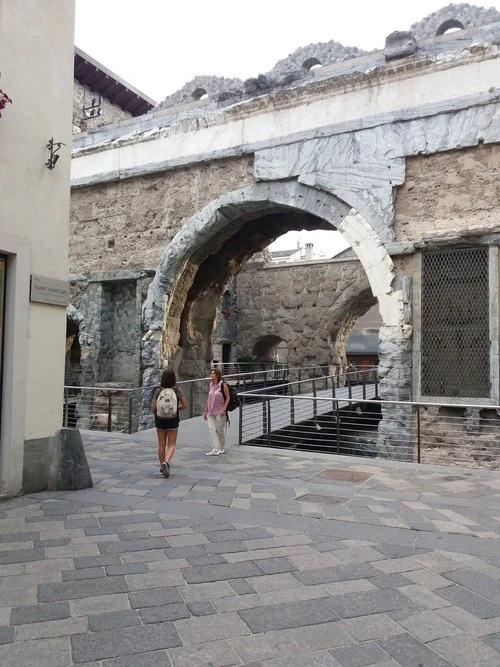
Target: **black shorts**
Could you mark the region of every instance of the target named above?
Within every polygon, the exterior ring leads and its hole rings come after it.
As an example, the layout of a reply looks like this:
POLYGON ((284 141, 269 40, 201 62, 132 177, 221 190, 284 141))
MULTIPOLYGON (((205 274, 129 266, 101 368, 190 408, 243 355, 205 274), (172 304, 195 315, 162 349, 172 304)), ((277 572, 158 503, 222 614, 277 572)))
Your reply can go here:
POLYGON ((179 418, 178 416, 172 419, 163 419, 155 416, 155 425, 156 429, 164 431, 171 430, 177 430, 179 426, 179 418))

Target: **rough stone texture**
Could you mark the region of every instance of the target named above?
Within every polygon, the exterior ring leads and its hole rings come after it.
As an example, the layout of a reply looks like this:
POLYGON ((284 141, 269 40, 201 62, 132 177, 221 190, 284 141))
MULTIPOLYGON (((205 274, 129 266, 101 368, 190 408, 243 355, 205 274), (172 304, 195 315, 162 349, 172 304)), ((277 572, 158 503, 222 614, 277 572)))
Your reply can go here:
MULTIPOLYGON (((417 40, 427 39, 437 35, 439 29, 448 24, 450 20, 460 22, 463 28, 468 28, 482 25, 494 22, 500 20, 500 13, 493 7, 488 8, 472 5, 468 3, 459 3, 457 4, 450 4, 431 14, 422 20, 412 25, 411 30, 417 40)), ((452 23, 448 27, 454 27, 452 23)))
POLYGON ((192 103, 198 100, 203 101, 200 95, 207 94, 211 99, 216 99, 222 94, 227 94, 233 91, 242 91, 243 87, 243 81, 238 78, 231 78, 212 76, 197 76, 190 81, 186 83, 181 89, 168 96, 154 108, 154 112, 178 106, 192 103))
POLYGON ((407 158, 405 183, 398 188, 395 206, 394 231, 396 242, 431 243, 441 240, 473 237, 479 234, 494 233, 500 230, 499 216, 500 206, 500 144, 465 149, 431 155, 407 158))
POLYGON ((70 220, 70 271, 75 273, 155 268, 158 264, 165 248, 190 217, 224 193, 238 189, 252 182, 250 158, 245 158, 216 162, 186 170, 182 169, 172 172, 109 184, 103 187, 73 190, 70 220))
POLYGON ((264 353, 266 340, 268 344, 269 358, 279 339, 287 343, 289 363, 293 366, 318 364, 323 365, 346 363, 345 346, 354 322, 375 303, 364 270, 356 259, 347 262, 338 260, 297 263, 291 265, 273 266, 255 262, 248 263, 238 277, 238 296, 239 322, 238 343, 241 350, 254 353, 259 346, 264 353))
POLYGON ((46 488, 53 491, 85 489, 94 486, 79 430, 64 428, 58 431, 54 437, 54 447, 50 464, 46 488))
POLYGON ((87 117, 83 109, 92 105, 92 100, 101 96, 87 87, 74 80, 73 89, 73 132, 86 132, 94 130, 100 127, 131 118, 132 114, 122 109, 103 97, 100 105, 101 111, 101 116, 87 117))

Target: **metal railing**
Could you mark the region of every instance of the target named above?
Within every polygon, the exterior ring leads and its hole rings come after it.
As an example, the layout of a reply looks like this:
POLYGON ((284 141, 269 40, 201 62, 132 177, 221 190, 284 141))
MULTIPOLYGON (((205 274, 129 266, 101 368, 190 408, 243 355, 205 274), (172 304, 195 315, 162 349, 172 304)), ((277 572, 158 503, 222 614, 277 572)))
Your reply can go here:
POLYGON ((244 404, 240 407, 239 442, 243 444, 360 456, 389 458, 433 464, 451 464, 497 468, 500 464, 500 406, 392 401, 385 401, 368 397, 374 386, 367 383, 364 390, 360 387, 351 387, 351 391, 337 392, 337 396, 327 396, 324 390, 314 395, 296 395, 286 394, 279 396, 262 392, 248 392, 240 396, 244 404))
MULTIPOLYGON (((101 383, 96 386, 88 386, 68 385, 64 387, 64 398, 62 423, 64 427, 91 430, 111 431, 131 433, 141 429, 154 426, 150 408, 155 386, 132 388, 115 383, 101 383)), ((262 389, 279 392, 281 387, 287 385, 290 374, 303 378, 303 382, 322 374, 324 368, 316 366, 295 368, 286 367, 276 368, 275 364, 271 368, 225 374, 223 379, 234 386, 237 392, 241 391, 262 389)), ((187 398, 188 409, 180 413, 181 419, 191 418, 203 414, 210 377, 177 382, 187 398)))

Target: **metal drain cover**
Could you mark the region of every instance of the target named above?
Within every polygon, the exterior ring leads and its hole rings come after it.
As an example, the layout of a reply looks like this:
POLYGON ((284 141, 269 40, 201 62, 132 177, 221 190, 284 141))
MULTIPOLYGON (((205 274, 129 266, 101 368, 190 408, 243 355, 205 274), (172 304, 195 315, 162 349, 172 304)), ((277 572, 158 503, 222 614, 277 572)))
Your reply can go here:
POLYGON ((370 478, 372 474, 350 470, 332 469, 327 469, 314 476, 313 479, 322 479, 338 481, 344 481, 357 484, 365 481, 370 478))
POLYGON ((346 498, 342 498, 330 496, 323 495, 309 494, 304 495, 296 498, 295 500, 303 502, 332 505, 341 503, 346 501, 346 498))

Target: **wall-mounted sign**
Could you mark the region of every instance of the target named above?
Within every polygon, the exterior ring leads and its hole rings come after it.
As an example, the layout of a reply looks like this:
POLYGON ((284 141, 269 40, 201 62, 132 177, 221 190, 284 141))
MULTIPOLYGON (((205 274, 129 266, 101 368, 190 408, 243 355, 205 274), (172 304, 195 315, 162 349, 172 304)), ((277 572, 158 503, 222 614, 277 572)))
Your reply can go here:
POLYGON ((69 303, 70 294, 69 293, 69 283, 64 281, 42 277, 43 276, 31 275, 30 301, 66 307, 69 303))

